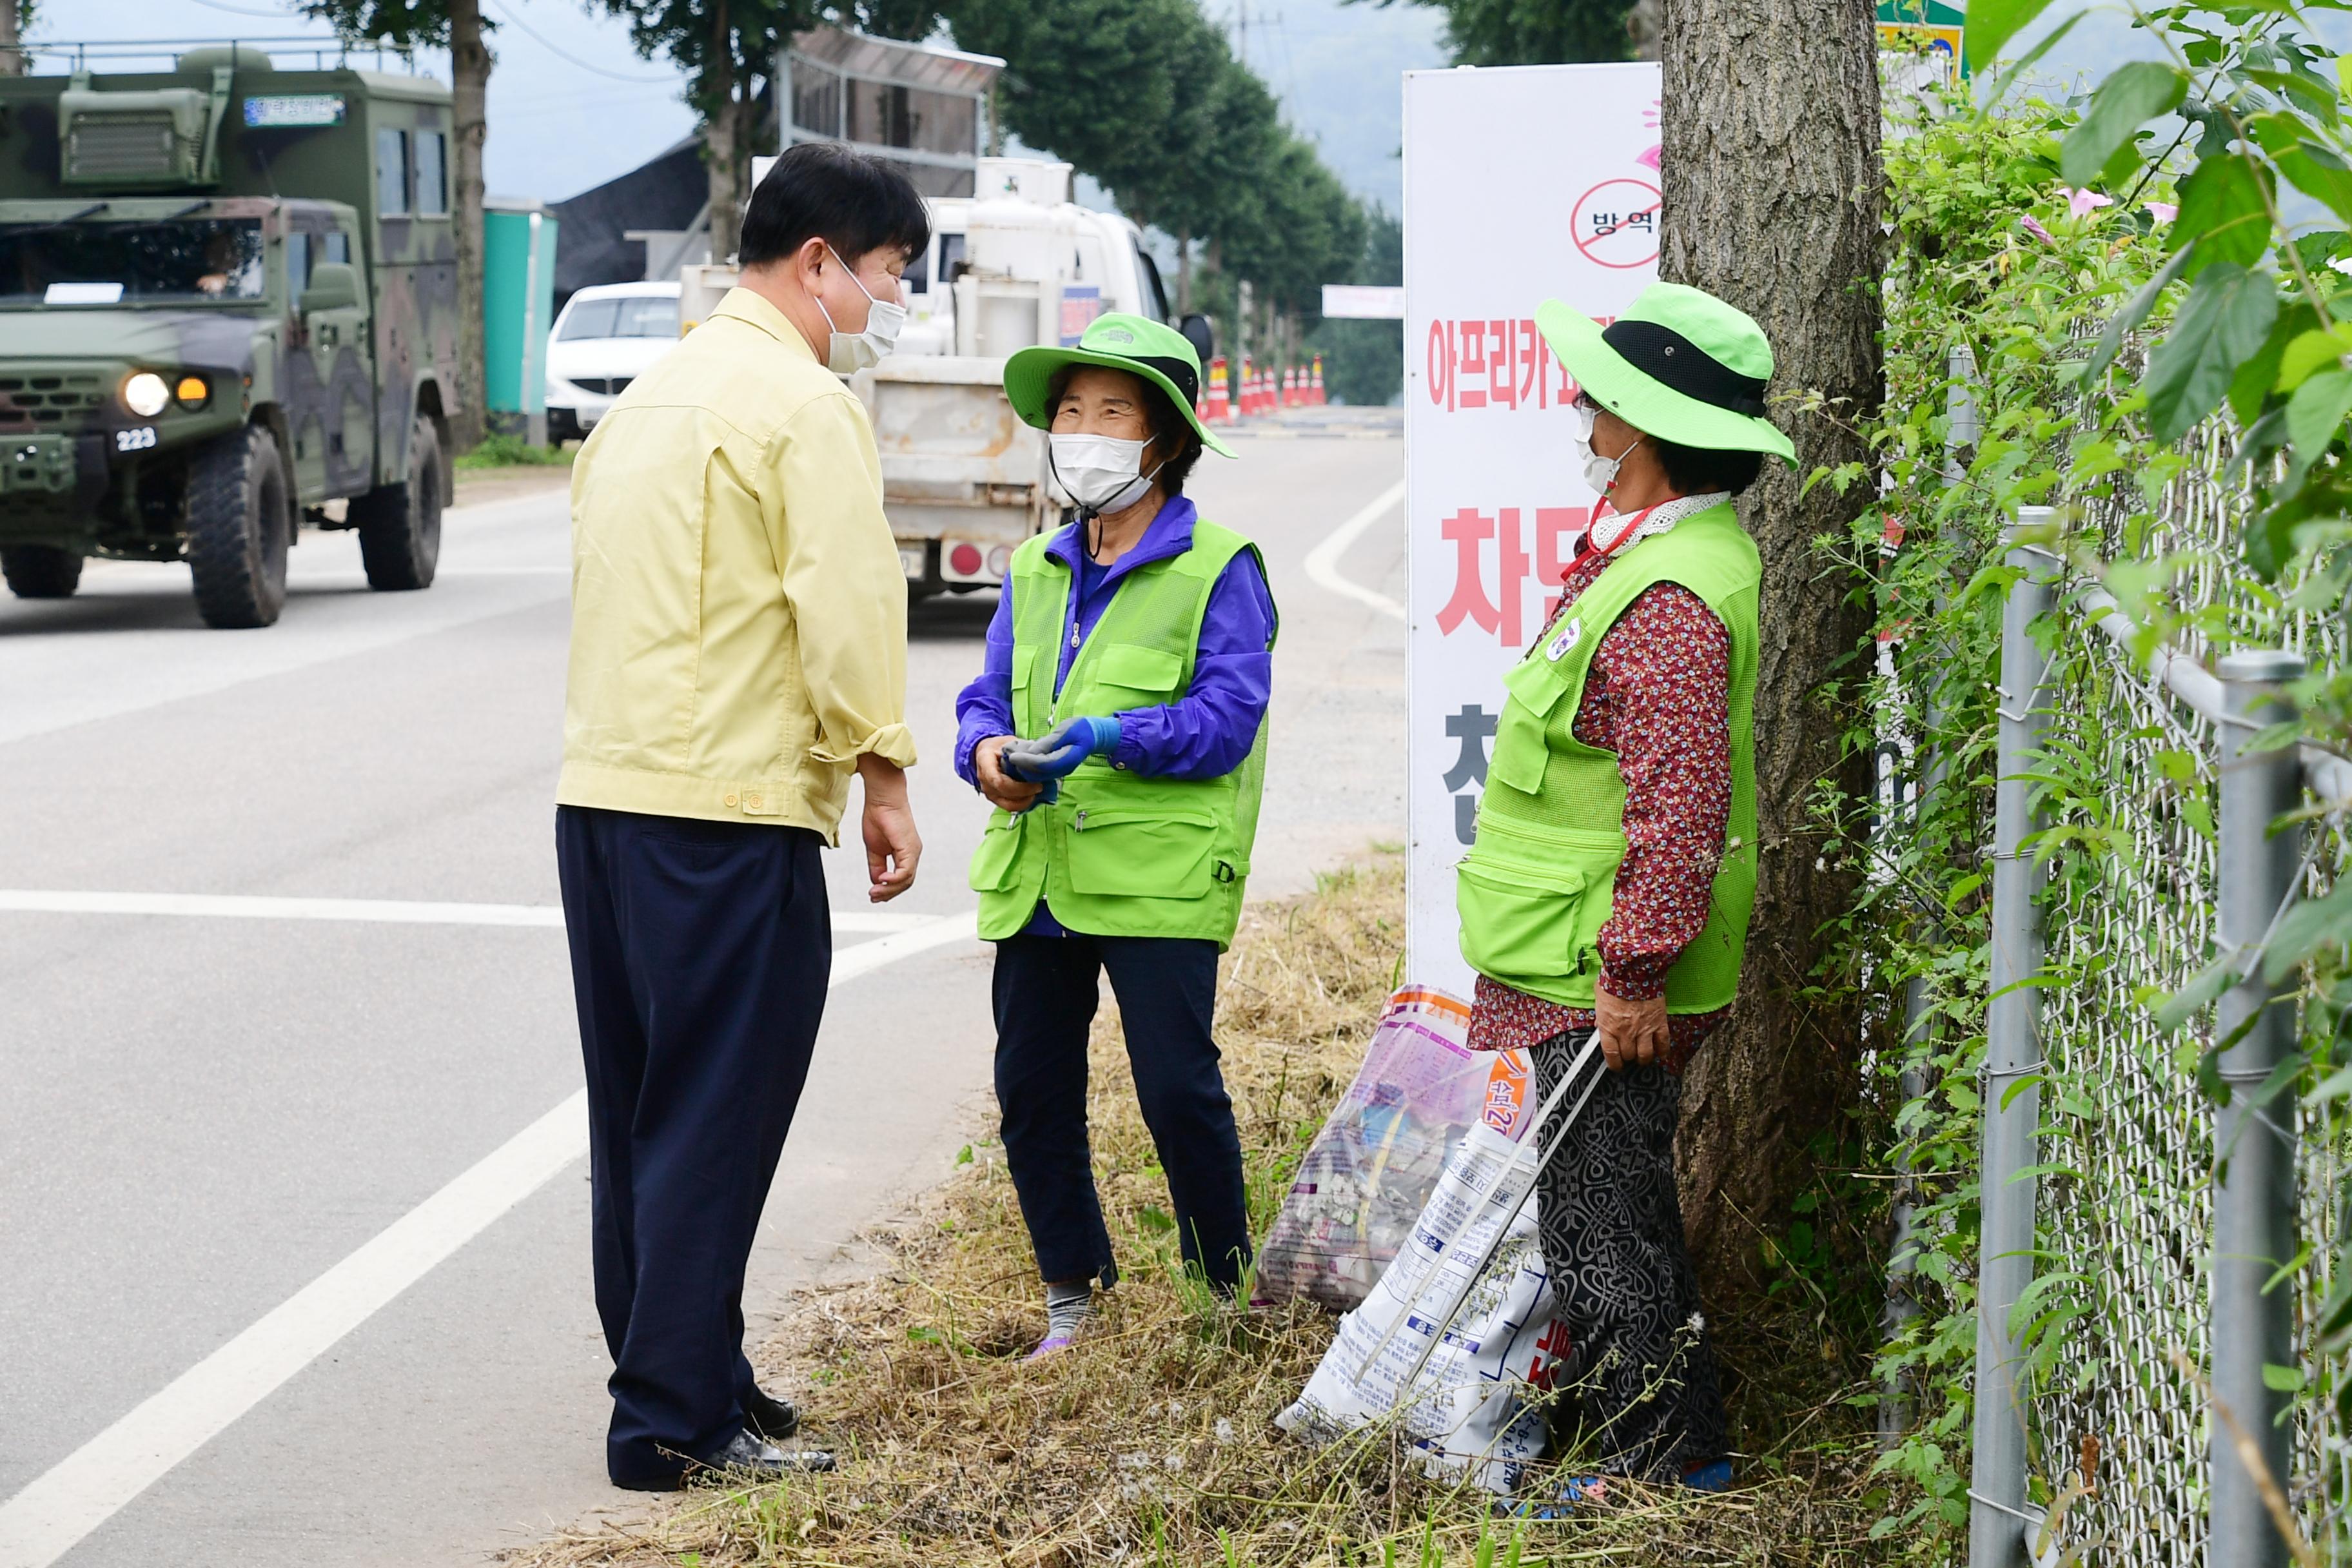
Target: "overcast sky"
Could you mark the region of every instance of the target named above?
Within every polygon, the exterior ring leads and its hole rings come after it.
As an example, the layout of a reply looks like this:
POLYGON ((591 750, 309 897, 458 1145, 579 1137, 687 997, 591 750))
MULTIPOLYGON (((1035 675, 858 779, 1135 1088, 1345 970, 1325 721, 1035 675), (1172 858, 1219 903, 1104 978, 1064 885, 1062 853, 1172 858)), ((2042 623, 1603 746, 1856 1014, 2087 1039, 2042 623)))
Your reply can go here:
MULTIPOLYGON (((493 193, 556 201, 626 172, 692 132, 693 117, 681 102, 681 77, 665 63, 637 58, 622 23, 575 0, 484 0, 484 16, 497 25, 485 156, 487 183, 493 193)), ((1249 0, 1250 56, 1302 130, 1317 140, 1328 161, 1351 187, 1394 208, 1399 201, 1400 94, 1379 87, 1407 68, 1444 64, 1438 13, 1413 5, 1343 5, 1339 0, 1249 0)), ((324 35, 326 29, 268 0, 43 0, 29 41, 226 38, 324 35)), ((446 55, 421 55, 418 65, 446 81, 446 55)), ((1231 21, 1234 0, 1210 0, 1213 13, 1231 21)))
MULTIPOLYGON (((667 64, 638 59, 620 22, 575 0, 483 0, 485 16, 497 25, 486 160, 486 180, 492 193, 556 201, 625 173, 691 132, 694 120, 680 100, 680 78, 667 64)), ((1410 4, 1344 4, 1342 0, 1248 0, 1248 58, 1284 101, 1286 113, 1353 190, 1396 209, 1400 192, 1401 71, 1444 64, 1439 13, 1410 4)), ((270 0, 43 0, 29 41, 320 37, 326 30, 270 0)), ((2111 7, 2076 28, 2035 74, 2053 84, 2093 79, 2118 58, 2147 52, 2147 43, 2111 7)), ((1238 0, 1206 0, 1209 9, 1234 33, 1238 0)), ((417 64, 446 81, 446 57, 427 54, 417 64)))

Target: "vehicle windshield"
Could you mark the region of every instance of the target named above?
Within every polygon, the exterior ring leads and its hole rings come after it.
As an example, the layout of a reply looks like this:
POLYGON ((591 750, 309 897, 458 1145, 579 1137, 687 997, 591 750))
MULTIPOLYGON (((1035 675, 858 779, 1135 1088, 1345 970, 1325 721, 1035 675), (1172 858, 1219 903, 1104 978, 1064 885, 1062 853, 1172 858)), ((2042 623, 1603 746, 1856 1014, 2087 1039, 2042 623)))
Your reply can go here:
POLYGON ((258 219, 195 219, 145 222, 0 224, 0 306, 255 300, 264 295, 264 243, 258 219))
POLYGON ((569 308, 558 336, 562 340, 629 338, 676 338, 678 333, 678 300, 673 296, 625 296, 575 300, 569 308))

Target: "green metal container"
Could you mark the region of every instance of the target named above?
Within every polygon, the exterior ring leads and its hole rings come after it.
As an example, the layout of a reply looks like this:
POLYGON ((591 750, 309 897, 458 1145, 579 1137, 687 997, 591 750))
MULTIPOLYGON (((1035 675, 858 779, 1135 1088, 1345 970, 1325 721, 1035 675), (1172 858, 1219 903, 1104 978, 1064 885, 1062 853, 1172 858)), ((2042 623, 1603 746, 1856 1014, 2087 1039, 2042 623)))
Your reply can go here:
POLYGON ((537 445, 545 443, 546 354, 551 323, 558 222, 539 203, 494 197, 486 202, 484 220, 484 345, 488 428, 519 436, 537 445))

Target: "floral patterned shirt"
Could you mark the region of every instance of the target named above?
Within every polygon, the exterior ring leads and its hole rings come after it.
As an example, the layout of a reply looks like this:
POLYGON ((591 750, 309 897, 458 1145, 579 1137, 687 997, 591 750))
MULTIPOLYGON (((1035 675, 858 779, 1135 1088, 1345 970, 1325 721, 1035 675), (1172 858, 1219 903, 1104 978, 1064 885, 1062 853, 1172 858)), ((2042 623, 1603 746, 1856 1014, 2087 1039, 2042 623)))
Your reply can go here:
MULTIPOLYGON (((1664 995, 1665 972, 1705 927, 1728 824, 1731 785, 1728 725, 1729 637, 1722 623, 1696 594, 1678 584, 1660 583, 1644 591, 1612 626, 1595 650, 1572 728, 1580 742, 1617 753, 1625 789, 1623 827, 1628 846, 1616 876, 1611 916, 1598 933, 1602 984, 1612 995, 1642 1001, 1664 995)), ((1480 975, 1469 1042, 1474 1049, 1524 1049, 1568 1030, 1591 1028, 1594 1013, 1533 996, 1480 975)), ((1668 1068, 1677 1072, 1730 1010, 1670 1016, 1668 1068)), ((1605 569, 1614 555, 1588 548, 1570 565, 1546 632, 1605 569)))

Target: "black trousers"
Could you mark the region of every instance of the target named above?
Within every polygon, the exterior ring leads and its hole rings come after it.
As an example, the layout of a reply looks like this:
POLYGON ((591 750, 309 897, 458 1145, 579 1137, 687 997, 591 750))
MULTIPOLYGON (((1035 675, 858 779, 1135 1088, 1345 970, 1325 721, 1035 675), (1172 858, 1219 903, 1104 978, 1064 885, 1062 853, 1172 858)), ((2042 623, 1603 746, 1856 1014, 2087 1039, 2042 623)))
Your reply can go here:
POLYGON ((749 1250, 806 1075, 826 995, 831 957, 830 920, 815 833, 804 829, 698 821, 569 806, 558 808, 556 844, 585 1067, 590 1117, 595 1300, 614 1365, 607 1469, 617 1483, 646 1485, 675 1477, 723 1448, 744 1425, 740 1398, 753 1378, 742 1349, 741 1296, 749 1250))
POLYGON ((1211 1029, 1216 984, 1217 943, 1205 940, 1070 935, 1017 935, 998 943, 992 986, 998 1037, 994 1070, 1007 1161, 1045 1281, 1116 1280, 1117 1269, 1092 1173, 1086 1113, 1088 1031, 1098 1006, 1098 975, 1107 969, 1118 1004, 1139 1104, 1167 1177, 1182 1258, 1223 1289, 1234 1289, 1251 1255, 1239 1139, 1211 1029))
MULTIPOLYGON (((1569 1343, 1552 1383, 1565 1393, 1551 1415, 1557 1448, 1564 1455, 1597 1459, 1600 1470, 1664 1483, 1679 1481, 1685 1468, 1726 1458, 1729 1444, 1723 1405, 1681 1216, 1673 1159, 1682 1079, 1660 1064, 1608 1071, 1595 1061, 1601 1081, 1538 1183, 1539 1240, 1569 1343)), ((1532 1051, 1540 1098, 1549 1096, 1591 1036, 1580 1030, 1546 1041, 1532 1051)), ((1580 1081, 1557 1114, 1564 1114, 1583 1090, 1580 1081)))

